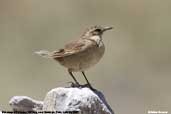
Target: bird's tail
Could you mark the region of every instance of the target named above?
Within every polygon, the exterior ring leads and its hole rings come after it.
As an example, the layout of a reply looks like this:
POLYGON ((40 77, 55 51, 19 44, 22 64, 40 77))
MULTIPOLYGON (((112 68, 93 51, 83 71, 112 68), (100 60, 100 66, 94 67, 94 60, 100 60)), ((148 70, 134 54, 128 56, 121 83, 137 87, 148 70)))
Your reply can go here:
POLYGON ((35 53, 45 58, 52 58, 51 55, 51 53, 49 51, 45 50, 41 50, 36 52, 35 53))

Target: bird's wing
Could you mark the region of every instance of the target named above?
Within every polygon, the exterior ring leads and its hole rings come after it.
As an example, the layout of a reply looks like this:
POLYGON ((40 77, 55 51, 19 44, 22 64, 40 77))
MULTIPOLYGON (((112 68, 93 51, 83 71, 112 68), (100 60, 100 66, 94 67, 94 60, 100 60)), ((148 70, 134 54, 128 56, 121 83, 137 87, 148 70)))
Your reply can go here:
POLYGON ((57 51, 55 51, 51 53, 51 57, 55 58, 68 56, 71 55, 76 54, 76 53, 84 51, 88 49, 88 48, 92 48, 95 44, 96 46, 96 43, 88 40, 78 40, 73 42, 66 44, 68 45, 65 45, 64 49, 61 49, 57 51))

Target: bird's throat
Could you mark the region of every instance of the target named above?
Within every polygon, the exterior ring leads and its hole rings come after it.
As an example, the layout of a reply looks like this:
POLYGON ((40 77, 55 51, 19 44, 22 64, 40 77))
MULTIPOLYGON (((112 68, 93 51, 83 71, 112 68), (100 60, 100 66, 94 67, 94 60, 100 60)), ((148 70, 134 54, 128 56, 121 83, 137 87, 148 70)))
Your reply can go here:
POLYGON ((94 36, 91 36, 90 39, 94 41, 99 45, 102 40, 102 38, 98 35, 94 36))

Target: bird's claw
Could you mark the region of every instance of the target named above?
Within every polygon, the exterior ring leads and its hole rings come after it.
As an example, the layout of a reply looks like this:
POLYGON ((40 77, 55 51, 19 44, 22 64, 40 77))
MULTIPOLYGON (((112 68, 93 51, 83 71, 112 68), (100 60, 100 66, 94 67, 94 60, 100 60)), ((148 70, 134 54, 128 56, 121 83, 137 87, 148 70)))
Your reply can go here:
POLYGON ((71 81, 70 82, 66 82, 70 84, 70 87, 76 87, 80 88, 82 86, 78 83, 75 83, 71 81))
POLYGON ((93 88, 90 84, 86 84, 82 85, 78 83, 75 83, 71 81, 70 82, 66 82, 70 84, 70 87, 77 88, 83 88, 87 87, 94 91, 97 90, 93 88))

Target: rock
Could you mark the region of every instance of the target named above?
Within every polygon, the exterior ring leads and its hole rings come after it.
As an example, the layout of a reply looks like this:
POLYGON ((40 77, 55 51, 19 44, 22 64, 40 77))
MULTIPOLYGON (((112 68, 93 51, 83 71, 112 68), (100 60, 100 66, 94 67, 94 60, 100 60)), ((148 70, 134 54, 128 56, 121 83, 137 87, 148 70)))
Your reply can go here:
POLYGON ((50 111, 63 111, 61 112, 70 111, 78 111, 82 114, 114 114, 114 113, 106 101, 104 95, 100 92, 96 90, 92 90, 86 87, 82 88, 65 88, 62 87, 53 89, 49 92, 48 92, 44 100, 43 110, 50 111))
POLYGON ((43 102, 42 101, 38 101, 26 96, 14 96, 14 98, 13 96, 9 102, 10 105, 14 111, 37 111, 42 110, 43 104, 43 102))
POLYGON ((104 96, 100 91, 96 90, 92 90, 88 88, 85 86, 86 87, 79 88, 75 87, 71 87, 67 88, 61 87, 53 89, 49 92, 47 94, 44 100, 44 102, 35 100, 29 97, 25 96, 15 96, 12 98, 11 99, 9 103, 13 110, 13 111, 26 112, 30 111, 37 112, 42 114, 44 111, 49 112, 48 114, 53 113, 48 111, 58 111, 55 113, 62 112, 73 112, 77 111, 80 112, 76 114, 114 114, 114 113, 106 101, 104 96))

